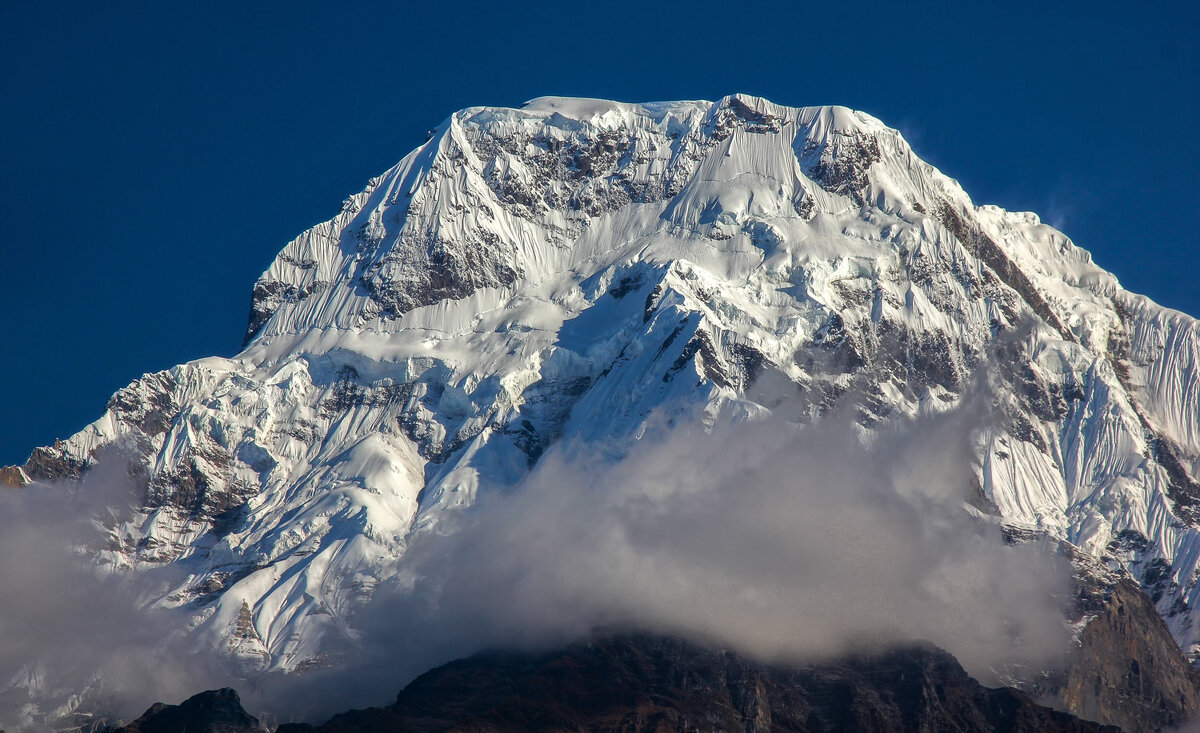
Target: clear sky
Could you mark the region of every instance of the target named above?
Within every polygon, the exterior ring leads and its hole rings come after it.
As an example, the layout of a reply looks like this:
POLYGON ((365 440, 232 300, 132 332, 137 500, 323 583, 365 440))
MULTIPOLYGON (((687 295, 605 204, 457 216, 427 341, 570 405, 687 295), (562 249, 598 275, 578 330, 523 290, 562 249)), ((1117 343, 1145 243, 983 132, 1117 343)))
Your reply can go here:
POLYGON ((253 282, 289 238, 336 213, 343 199, 425 140, 425 133, 458 107, 512 105, 543 95, 595 96, 630 101, 718 97, 741 90, 790 105, 841 104, 867 111, 904 132, 919 155, 960 181, 976 202, 1036 211, 1071 236, 1130 289, 1200 316, 1200 142, 1200 11, 1197 3, 1003 3, 579 2, 110 3, 0 0, 0 264, 0 318, 6 338, 0 373, 0 464, 23 462, 32 447, 69 435, 100 415, 110 394, 141 374, 207 355, 233 355, 241 345, 253 282))

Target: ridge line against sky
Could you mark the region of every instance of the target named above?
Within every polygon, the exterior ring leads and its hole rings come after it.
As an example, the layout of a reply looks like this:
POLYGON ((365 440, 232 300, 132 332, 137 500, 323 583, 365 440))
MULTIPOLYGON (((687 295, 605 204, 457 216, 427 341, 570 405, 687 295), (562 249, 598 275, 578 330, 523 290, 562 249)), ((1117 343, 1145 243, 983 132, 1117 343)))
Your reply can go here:
POLYGON ((0 200, 8 227, 1 252, 7 280, 0 301, 11 348, 0 375, 7 388, 0 412, 0 464, 22 463, 32 448, 71 434, 101 415, 109 394, 142 374, 196 358, 236 353, 245 327, 252 284, 284 244, 301 231, 337 213, 339 203, 423 141, 425 132, 458 108, 480 105, 514 106, 541 95, 587 96, 632 101, 714 98, 742 90, 790 106, 841 104, 871 113, 904 134, 918 155, 960 182, 976 202, 1035 212, 1070 236, 1128 288, 1183 311, 1200 315, 1200 291, 1192 283, 1200 265, 1200 195, 1192 172, 1200 167, 1200 145, 1193 129, 1200 112, 1200 9, 1183 2, 1146 4, 1136 12, 1075 4, 1008 3, 1003 9, 860 3, 851 12, 835 7, 782 9, 770 3, 627 4, 531 3, 520 10, 485 4, 407 6, 380 2, 217 4, 188 8, 143 2, 106 5, 66 2, 0 4, 0 96, 10 113, 0 117, 0 200))

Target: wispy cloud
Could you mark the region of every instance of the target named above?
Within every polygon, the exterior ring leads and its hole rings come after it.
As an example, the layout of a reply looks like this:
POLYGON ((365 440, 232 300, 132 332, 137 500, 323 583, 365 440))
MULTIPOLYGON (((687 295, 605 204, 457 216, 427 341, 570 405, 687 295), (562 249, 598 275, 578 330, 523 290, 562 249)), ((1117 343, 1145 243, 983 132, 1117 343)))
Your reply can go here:
POLYGON ((765 660, 810 660, 919 639, 932 641, 952 652, 974 674, 990 681, 990 669, 1009 664, 1055 666, 1067 649, 1060 603, 1070 595, 1066 564, 1039 547, 1007 545, 997 525, 972 517, 965 505, 973 473, 971 439, 986 415, 983 396, 951 412, 898 423, 867 438, 845 410, 803 429, 780 418, 717 425, 706 432, 697 422, 656 433, 628 448, 622 461, 610 461, 612 446, 568 445, 547 454, 529 479, 513 491, 488 493, 454 525, 416 538, 407 556, 412 570, 397 587, 384 592, 355 621, 378 656, 357 669, 330 676, 292 699, 290 708, 320 700, 313 692, 324 689, 344 706, 388 700, 405 680, 433 665, 486 648, 541 648, 565 643, 600 627, 633 627, 726 644, 765 660))
POLYGON ((149 610, 147 600, 161 593, 166 578, 156 573, 121 573, 96 564, 97 551, 107 545, 111 528, 136 505, 133 485, 124 470, 128 463, 118 454, 105 454, 83 481, 56 486, 39 484, 0 493, 0 578, 4 587, 0 602, 0 685, 0 726, 9 730, 35 727, 71 710, 63 706, 75 697, 91 701, 85 706, 120 718, 138 714, 156 699, 170 699, 193 694, 220 677, 209 658, 192 654, 181 645, 177 615, 149 610))
MULTIPOLYGON (((136 503, 118 460, 104 462, 75 487, 33 487, 4 496, 0 524, 0 573, 6 585, 0 609, 0 676, 37 685, 50 699, 89 687, 115 714, 129 718, 157 699, 176 701, 210 686, 238 685, 251 709, 284 719, 318 719, 349 707, 385 704, 407 680, 430 667, 489 647, 537 649, 568 642, 601 626, 638 628, 722 643, 765 660, 808 660, 923 638, 945 647, 979 677, 1003 664, 1054 665, 1066 648, 1060 601, 1069 597, 1069 571, 1053 555, 1033 546, 1007 546, 996 524, 974 517, 965 506, 974 473, 972 440, 988 420, 989 397, 981 392, 951 411, 898 421, 868 435, 854 422, 851 404, 806 427, 786 420, 786 410, 757 421, 721 422, 705 430, 700 420, 666 422, 631 445, 563 444, 548 452, 528 478, 516 487, 483 487, 477 505, 412 538, 401 578, 352 619, 351 665, 318 673, 235 680, 216 653, 193 649, 179 628, 183 614, 145 610, 145 598, 160 597, 169 579, 150 573, 101 573, 70 548, 101 546, 115 522, 136 503)), ((22 711, 11 706, 0 717, 7 727, 19 722, 22 711)))

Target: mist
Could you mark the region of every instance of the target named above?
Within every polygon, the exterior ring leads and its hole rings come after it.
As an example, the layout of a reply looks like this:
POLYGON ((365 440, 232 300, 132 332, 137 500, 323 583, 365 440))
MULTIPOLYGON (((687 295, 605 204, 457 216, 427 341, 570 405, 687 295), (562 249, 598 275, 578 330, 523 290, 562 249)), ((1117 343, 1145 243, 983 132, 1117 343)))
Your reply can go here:
POLYGON ((986 425, 986 399, 976 397, 950 412, 895 422, 867 436, 854 422, 852 405, 805 428, 776 416, 752 421, 725 421, 705 428, 700 420, 663 421, 613 460, 614 445, 564 444, 548 452, 527 479, 513 489, 481 490, 477 505, 414 539, 406 556, 407 572, 353 619, 366 651, 361 666, 262 694, 263 704, 285 702, 290 714, 317 720, 346 707, 386 704, 410 678, 438 664, 483 650, 545 650, 577 640, 601 628, 658 632, 726 646, 762 661, 803 662, 928 640, 946 649, 986 685, 1011 665, 1044 670, 1064 663, 1068 637, 1062 613, 1071 596, 1069 566, 1043 545, 1006 545, 999 524, 967 507, 974 472, 972 442, 986 425))
MULTIPOLYGON (((174 703, 205 689, 231 685, 241 692, 248 710, 269 720, 319 722, 346 708, 388 704, 403 685, 431 667, 486 649, 541 651, 579 639, 601 628, 658 632, 725 646, 763 661, 802 663, 923 640, 944 647, 986 685, 1011 664, 1039 670, 1063 664, 1068 638, 1061 607, 1071 597, 1069 566, 1043 545, 1006 545, 998 523, 969 506, 978 433, 990 427, 987 395, 967 396, 954 410, 886 424, 868 434, 855 421, 852 403, 805 427, 778 413, 752 420, 653 418, 643 437, 628 444, 563 443, 551 449, 517 486, 480 486, 477 504, 413 535, 400 575, 348 621, 353 633, 338 642, 346 666, 310 673, 237 680, 216 651, 196 650, 183 632, 184 614, 147 607, 172 584, 164 572, 96 572, 94 551, 120 516, 138 503, 118 460, 102 461, 78 485, 28 488, 3 495, 0 508, 0 574, 6 586, 0 606, 0 674, 6 680, 34 679, 49 699, 86 690, 112 718, 133 719, 156 700, 174 703)), ((29 723, 11 690, 0 698, 0 724, 12 729, 29 723)))
POLYGON ((128 573, 97 562, 98 550, 108 545, 110 528, 141 502, 126 471, 128 461, 116 451, 108 451, 80 481, 53 485, 36 483, 18 490, 0 489, 0 656, 0 727, 9 730, 44 729, 44 724, 69 711, 61 707, 73 697, 86 702, 83 707, 111 720, 135 718, 156 700, 184 698, 224 678, 215 655, 193 655, 182 639, 182 615, 150 608, 148 604, 168 587, 166 571, 128 573))

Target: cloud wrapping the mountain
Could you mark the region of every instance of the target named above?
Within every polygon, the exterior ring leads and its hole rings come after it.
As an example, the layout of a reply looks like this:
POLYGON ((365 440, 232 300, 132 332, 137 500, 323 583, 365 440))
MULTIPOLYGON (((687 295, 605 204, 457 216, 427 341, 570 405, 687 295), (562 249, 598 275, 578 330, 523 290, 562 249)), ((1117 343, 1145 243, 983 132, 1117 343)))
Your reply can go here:
POLYGON ((573 445, 549 451, 528 479, 512 490, 482 489, 477 505, 457 518, 460 524, 417 536, 408 553, 412 572, 354 619, 375 662, 286 695, 295 711, 326 695, 367 705, 389 699, 402 682, 429 667, 485 648, 538 649, 566 643, 600 627, 645 629, 728 645, 767 661, 807 661, 914 640, 929 640, 949 650, 975 675, 991 683, 1006 664, 1059 666, 1067 645, 1061 605, 1071 597, 1069 565, 1039 545, 1007 545, 997 524, 973 517, 966 504, 973 479, 971 442, 985 423, 985 398, 977 395, 953 411, 898 422, 867 437, 852 419, 853 405, 803 429, 779 417, 711 425, 707 430, 700 420, 652 427, 617 462, 610 459, 613 446, 573 445))
MULTIPOLYGON (((0 607, 0 670, 7 680, 37 674, 60 690, 93 688, 107 710, 128 720, 154 700, 177 701, 208 687, 237 685, 251 710, 279 720, 320 720, 347 707, 385 704, 407 680, 435 665, 487 648, 536 649, 567 643, 600 627, 645 629, 719 643, 768 661, 807 661, 914 640, 929 640, 949 650, 987 683, 1004 664, 1056 666, 1067 646, 1060 605, 1070 597, 1068 566, 1038 545, 1007 545, 997 524, 971 516, 966 503, 974 475, 972 441, 987 422, 986 397, 975 394, 950 411, 897 422, 868 435, 855 423, 852 403, 803 428, 777 414, 752 421, 652 418, 642 437, 627 446, 575 444, 552 448, 528 477, 515 487, 481 486, 477 505, 413 538, 404 575, 350 621, 355 631, 329 651, 351 664, 307 675, 274 675, 248 681, 236 680, 217 653, 184 647, 174 614, 147 609, 142 601, 167 587, 157 574, 96 573, 72 548, 99 546, 105 529, 134 502, 120 460, 103 461, 73 487, 31 487, 5 497, 0 525, 0 569, 7 589, 0 607)), ((1 701, 7 726, 21 722, 19 708, 1 701)))
POLYGON ((209 687, 222 678, 215 655, 193 653, 180 641, 177 615, 148 608, 145 601, 167 586, 161 572, 130 574, 94 564, 96 550, 108 542, 106 526, 112 527, 137 499, 122 456, 110 451, 78 482, 59 485, 34 484, 19 490, 0 490, 0 578, 4 584, 0 600, 0 683, 0 727, 10 730, 34 728, 70 711, 53 706, 74 696, 97 703, 96 713, 126 718, 139 714, 156 699, 175 700, 209 687))

